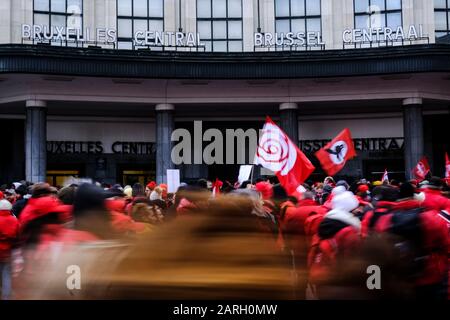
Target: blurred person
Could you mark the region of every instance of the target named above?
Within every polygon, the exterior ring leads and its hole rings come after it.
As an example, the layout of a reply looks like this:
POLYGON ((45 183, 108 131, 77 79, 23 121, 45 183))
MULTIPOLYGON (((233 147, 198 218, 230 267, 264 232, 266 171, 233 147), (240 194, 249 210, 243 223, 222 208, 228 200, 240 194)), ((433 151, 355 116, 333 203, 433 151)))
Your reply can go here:
POLYGON ((28 191, 28 187, 26 185, 22 184, 16 188, 16 192, 18 196, 15 203, 14 204, 12 210, 12 214, 18 218, 28 201, 28 200, 31 196, 28 191))
POLYGON ((11 276, 12 278, 11 262, 12 250, 17 244, 19 232, 19 224, 17 218, 11 213, 12 207, 11 203, 5 199, 3 194, 0 190, 0 280, 1 300, 7 300, 11 298, 12 288, 12 283, 11 276))
POLYGON ((163 200, 162 194, 163 192, 162 188, 158 187, 155 187, 153 191, 150 194, 149 200, 163 200))
POLYGON ((133 191, 131 186, 128 185, 124 187, 123 192, 124 193, 126 197, 131 199, 132 197, 132 193, 133 191))
POLYGON ((68 205, 73 205, 77 187, 73 186, 66 186, 68 187, 64 187, 58 191, 58 198, 63 204, 68 205))
POLYGON ((32 190, 32 194, 25 207, 21 213, 19 219, 21 230, 21 237, 23 241, 36 243, 44 230, 46 224, 63 223, 71 220, 71 206, 65 205, 58 199, 55 196, 54 189, 47 183, 38 183, 33 185, 32 190))
POLYGON ((145 228, 140 233, 150 232, 155 228, 153 227, 160 224, 163 222, 164 218, 160 208, 156 206, 151 205, 147 203, 141 202, 143 203, 137 203, 133 208, 131 217, 132 217, 134 221, 144 224, 145 228))
POLYGON ((421 203, 415 199, 415 187, 406 181, 400 187, 397 201, 379 201, 374 211, 366 214, 362 223, 362 238, 367 239, 381 239, 392 247, 392 251, 396 253, 396 268, 393 273, 400 275, 404 283, 410 283, 412 287, 408 297, 419 299, 445 299, 447 295, 448 255, 449 238, 447 226, 443 220, 438 217, 436 211, 421 207, 421 203))
POLYGON ((281 230, 286 248, 290 255, 292 260, 292 266, 295 282, 295 291, 297 299, 305 299, 306 295, 307 279, 307 253, 310 243, 310 238, 307 234, 307 220, 312 221, 311 217, 324 216, 328 209, 323 206, 317 204, 313 199, 314 195, 310 192, 304 192, 302 198, 297 205, 289 201, 282 204, 280 218, 281 230))
POLYGON ((359 203, 357 198, 349 191, 345 191, 336 195, 332 199, 332 210, 326 213, 319 225, 317 234, 313 238, 310 251, 308 255, 309 279, 310 284, 315 297, 321 299, 329 299, 354 298, 358 297, 358 291, 353 288, 351 278, 355 276, 352 271, 353 259, 357 257, 359 248, 361 243, 359 235, 361 227, 361 223, 358 218, 353 215, 352 211, 357 208, 359 203))
POLYGON ((201 208, 188 219, 176 219, 171 224, 162 225, 138 240, 134 245, 123 246, 108 244, 100 244, 88 246, 79 246, 61 252, 58 259, 49 265, 36 281, 42 285, 34 293, 33 298, 50 299, 236 299, 292 299, 292 289, 288 265, 284 257, 274 245, 274 241, 260 231, 251 212, 254 208, 253 201, 247 197, 233 196, 224 196, 208 202, 208 206, 201 208), (83 271, 81 281, 81 290, 70 290, 60 285, 66 281, 65 267, 77 263, 83 271))
POLYGON ((151 181, 146 185, 145 190, 145 194, 147 198, 149 198, 151 193, 154 189, 157 186, 155 181, 151 181))
POLYGON ((133 199, 140 198, 145 198, 145 190, 141 183, 134 183, 132 187, 132 195, 133 199))
POLYGON ((439 211, 444 210, 450 206, 450 199, 446 197, 442 194, 442 188, 443 184, 441 179, 438 177, 431 177, 429 181, 422 187, 420 191, 423 192, 424 199, 421 203, 422 207, 429 210, 435 210, 439 211))

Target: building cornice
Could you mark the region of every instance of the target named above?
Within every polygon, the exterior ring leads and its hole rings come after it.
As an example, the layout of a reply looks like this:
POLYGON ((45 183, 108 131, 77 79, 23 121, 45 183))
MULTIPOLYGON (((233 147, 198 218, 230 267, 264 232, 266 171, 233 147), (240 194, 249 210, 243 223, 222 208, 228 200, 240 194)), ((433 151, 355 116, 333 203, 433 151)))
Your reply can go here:
POLYGON ((0 48, 0 73, 17 73, 125 78, 198 79, 275 79, 337 77, 432 72, 450 72, 450 45, 442 44, 399 46, 381 48, 336 50, 297 52, 285 52, 202 53, 180 52, 171 51, 161 52, 138 50, 121 50, 62 47, 37 45, 3 44, 0 48))

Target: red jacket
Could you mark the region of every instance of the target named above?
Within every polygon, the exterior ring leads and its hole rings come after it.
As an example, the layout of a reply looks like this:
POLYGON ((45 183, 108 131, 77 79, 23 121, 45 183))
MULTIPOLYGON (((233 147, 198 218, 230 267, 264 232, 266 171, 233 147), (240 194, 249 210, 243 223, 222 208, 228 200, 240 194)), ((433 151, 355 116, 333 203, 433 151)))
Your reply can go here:
POLYGON ((34 220, 44 216, 50 213, 59 213, 60 221, 65 222, 70 221, 72 217, 71 214, 72 206, 68 205, 64 205, 60 200, 53 196, 45 196, 38 198, 30 198, 27 203, 27 204, 21 213, 19 219, 21 230, 23 230, 28 223, 34 220))
MULTIPOLYGON (((422 275, 416 281, 416 285, 423 285, 436 284, 444 279, 448 271, 448 259, 447 255, 449 247, 449 236, 447 226, 445 222, 437 216, 437 212, 433 210, 428 210, 420 213, 419 222, 423 237, 423 248, 428 254, 422 275)), ((393 203, 384 202, 377 205, 386 211, 378 219, 373 226, 372 231, 379 233, 389 232, 392 225, 392 220, 393 212, 398 211, 414 210, 420 207, 421 202, 413 200, 407 200, 393 203)), ((362 223, 362 236, 365 237, 369 234, 369 227, 374 213, 373 211, 366 214, 362 223)))
POLYGON ((308 255, 309 279, 311 283, 318 284, 325 283, 336 279, 335 277, 340 273, 336 271, 337 261, 348 261, 349 258, 357 255, 357 251, 361 244, 361 239, 359 235, 359 230, 354 227, 349 225, 343 226, 341 222, 333 219, 328 219, 324 218, 320 224, 318 233, 313 236, 311 246, 308 255))
POLYGON ((422 191, 425 195, 425 200, 421 203, 422 207, 423 207, 428 210, 444 210, 449 207, 450 207, 450 199, 447 198, 443 196, 440 190, 431 189, 427 188, 428 189, 423 189, 422 191))
POLYGON ((0 261, 4 261, 10 258, 12 248, 17 240, 19 232, 19 223, 16 217, 12 216, 10 212, 6 210, 4 211, 0 211, 0 261))

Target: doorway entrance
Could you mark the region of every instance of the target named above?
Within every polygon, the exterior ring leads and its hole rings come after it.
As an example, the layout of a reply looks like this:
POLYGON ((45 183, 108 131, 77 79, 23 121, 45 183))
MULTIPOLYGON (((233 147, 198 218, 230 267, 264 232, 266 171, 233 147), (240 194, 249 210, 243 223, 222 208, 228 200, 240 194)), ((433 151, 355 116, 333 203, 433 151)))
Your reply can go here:
POLYGON ((150 181, 155 180, 156 174, 154 167, 150 165, 142 165, 138 166, 132 165, 120 165, 118 171, 118 179, 122 184, 123 186, 128 185, 132 186, 133 184, 138 183, 144 186, 150 181))

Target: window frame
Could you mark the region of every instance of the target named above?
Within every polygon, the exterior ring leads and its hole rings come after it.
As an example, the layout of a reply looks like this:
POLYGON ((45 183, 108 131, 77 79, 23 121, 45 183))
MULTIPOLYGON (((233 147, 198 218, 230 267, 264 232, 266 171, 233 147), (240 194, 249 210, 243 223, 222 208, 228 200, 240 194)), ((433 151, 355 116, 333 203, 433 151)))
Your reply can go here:
POLYGON ((241 50, 237 51, 230 51, 233 52, 242 52, 244 44, 243 43, 243 0, 240 1, 241 7, 241 16, 237 18, 238 17, 229 17, 228 10, 228 1, 230 0, 225 0, 225 4, 226 12, 225 17, 213 17, 213 0, 209 0, 210 2, 210 9, 211 7, 210 17, 199 17, 198 12, 198 0, 196 0, 196 26, 198 34, 199 32, 199 22, 205 21, 210 23, 210 30, 211 34, 210 38, 201 38, 201 41, 207 41, 211 43, 211 52, 221 52, 221 51, 214 51, 214 42, 223 41, 226 43, 226 51, 222 51, 224 52, 230 52, 229 47, 229 42, 241 42, 241 50), (214 38, 214 22, 223 20, 226 24, 226 38, 214 38), (229 38, 229 21, 235 21, 240 22, 241 30, 241 38, 229 38))
MULTIPOLYGON (((164 0, 161 0, 162 4, 162 17, 149 16, 149 2, 154 0, 146 0, 146 16, 134 16, 134 0, 131 0, 131 15, 129 16, 123 15, 119 15, 118 8, 118 4, 119 0, 116 0, 116 19, 117 39, 116 48, 119 48, 119 42, 131 42, 131 48, 134 50, 136 46, 133 40, 135 31, 134 28, 134 20, 146 21, 147 27, 146 31, 159 31, 157 30, 149 30, 149 24, 151 20, 162 21, 162 31, 164 31, 165 25, 164 17, 165 15, 165 11, 164 0), (131 38, 125 37, 119 37, 119 19, 126 19, 131 20, 131 38)), ((137 46, 140 47, 142 46, 137 46)))
MULTIPOLYGON (((33 13, 33 24, 35 24, 35 15, 37 14, 41 14, 48 15, 49 22, 48 26, 51 30, 52 26, 52 15, 62 16, 65 17, 65 28, 67 28, 67 18, 73 14, 67 12, 67 8, 68 0, 61 0, 65 2, 65 12, 52 12, 51 7, 52 1, 50 0, 45 0, 49 3, 48 4, 49 11, 37 10, 35 10, 35 0, 32 1, 33 7, 32 11, 33 13)), ((83 35, 84 25, 83 13, 84 11, 84 0, 81 0, 81 13, 79 14, 81 21, 81 31, 80 35, 83 35)), ((67 41, 64 41, 66 45, 71 41, 65 40, 67 41)), ((46 40, 41 40, 41 42, 44 42, 46 40)))
MULTIPOLYGON (((322 36, 323 25, 322 24, 322 0, 318 0, 321 2, 319 3, 320 13, 317 15, 307 15, 307 0, 302 0, 304 3, 304 15, 292 15, 292 0, 288 0, 289 4, 289 16, 277 16, 277 7, 276 0, 274 0, 274 14, 275 32, 278 33, 277 26, 277 21, 284 21, 288 20, 289 24, 289 32, 293 32, 292 29, 292 20, 302 19, 304 20, 304 24, 305 36, 309 32, 307 27, 307 23, 308 19, 319 19, 320 23, 320 30, 318 30, 322 36)), ((309 49, 305 44, 305 50, 309 49)), ((284 48, 284 45, 280 46, 284 48)), ((297 39, 296 37, 293 38, 297 39)), ((277 47, 277 45, 274 46, 277 47)), ((321 40, 323 39, 318 39, 321 40)))
MULTIPOLYGON (((380 16, 381 14, 384 18, 384 26, 389 27, 387 22, 388 14, 395 13, 400 13, 401 20, 401 24, 399 25, 403 26, 403 1, 400 1, 400 9, 387 9, 387 2, 390 0, 384 0, 384 7, 385 9, 380 11, 380 16)), ((356 22, 357 16, 369 16, 369 19, 372 14, 367 12, 356 12, 356 1, 358 0, 353 0, 353 4, 354 22, 354 26, 356 29, 356 22)), ((372 0, 368 0, 369 4, 369 8, 372 4, 372 0)))
POLYGON ((435 25, 435 34, 440 33, 446 33, 446 35, 449 35, 450 33, 450 1, 448 0, 446 0, 446 8, 438 8, 434 7, 434 20, 436 21, 435 17, 435 13, 437 12, 441 12, 445 13, 446 19, 446 30, 441 29, 437 29, 435 25))

